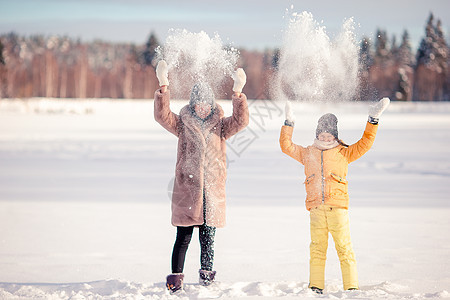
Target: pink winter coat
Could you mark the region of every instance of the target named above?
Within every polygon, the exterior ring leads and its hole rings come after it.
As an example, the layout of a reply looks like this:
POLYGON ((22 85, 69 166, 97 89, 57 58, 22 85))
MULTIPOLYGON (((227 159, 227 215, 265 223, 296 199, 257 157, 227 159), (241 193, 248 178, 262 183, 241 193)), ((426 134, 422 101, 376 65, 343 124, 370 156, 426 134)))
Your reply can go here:
POLYGON ((232 116, 225 118, 222 108, 217 103, 212 115, 204 122, 193 115, 188 104, 182 108, 179 115, 172 112, 169 105, 170 95, 169 89, 163 94, 158 89, 155 93, 154 110, 155 120, 170 132, 178 137, 178 147, 174 186, 172 198, 172 226, 191 226, 204 224, 215 227, 224 227, 226 220, 225 212, 226 206, 225 185, 227 173, 226 166, 226 140, 247 126, 249 121, 248 106, 246 96, 242 93, 240 98, 232 96, 233 112, 232 116), (203 215, 203 193, 205 197, 205 209, 206 221, 203 215))

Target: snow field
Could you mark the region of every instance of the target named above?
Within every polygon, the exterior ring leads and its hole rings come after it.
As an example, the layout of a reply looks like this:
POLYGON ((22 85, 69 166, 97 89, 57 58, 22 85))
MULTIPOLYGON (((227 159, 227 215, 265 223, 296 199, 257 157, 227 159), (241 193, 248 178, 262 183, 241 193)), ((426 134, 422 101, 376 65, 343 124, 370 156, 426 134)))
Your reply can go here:
MULTIPOLYGON (((449 196, 450 161, 448 154, 450 131, 450 105, 446 103, 393 103, 382 117, 375 145, 366 155, 349 166, 350 212, 352 238, 357 258, 361 291, 347 292, 342 290, 339 262, 330 236, 327 264, 325 296, 316 296, 308 290, 309 216, 304 207, 303 168, 280 151, 278 143, 279 129, 284 120, 284 104, 250 101, 251 121, 242 139, 230 140, 228 145, 229 163, 227 188, 228 208, 227 227, 217 231, 215 268, 218 272, 218 284, 209 288, 198 286, 199 251, 198 236, 196 231, 185 260, 186 287, 184 293, 169 295, 164 286, 165 277, 170 271, 170 257, 176 231, 170 224, 170 183, 175 168, 176 138, 159 126, 153 119, 153 101, 28 99, 24 100, 0 100, 0 299, 238 299, 308 298, 340 299, 419 299, 449 298, 450 281, 449 196)), ((332 112, 338 115, 340 135, 347 143, 354 143, 363 133, 368 103, 309 104, 293 103, 297 119, 293 142, 304 145, 311 144, 318 118, 324 113, 332 112)), ((177 112, 187 101, 172 101, 172 109, 177 112)), ((231 112, 231 102, 219 101, 228 116, 231 112)))

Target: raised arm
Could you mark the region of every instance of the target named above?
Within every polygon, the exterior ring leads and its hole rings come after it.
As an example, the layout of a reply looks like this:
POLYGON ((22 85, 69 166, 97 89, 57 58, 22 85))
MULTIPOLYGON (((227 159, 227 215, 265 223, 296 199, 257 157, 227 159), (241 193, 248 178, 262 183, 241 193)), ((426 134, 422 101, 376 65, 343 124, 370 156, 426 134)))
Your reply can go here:
POLYGON ((177 136, 178 136, 178 131, 180 124, 180 118, 177 114, 173 113, 170 109, 170 91, 168 90, 164 93, 161 92, 161 89, 159 89, 155 92, 154 109, 154 114, 155 120, 170 132, 177 136))
POLYGON ((246 74, 242 68, 238 68, 232 77, 234 81, 233 89, 234 95, 233 93, 232 99, 233 111, 232 116, 228 117, 223 120, 223 136, 226 140, 243 129, 248 125, 249 121, 249 115, 247 99, 246 95, 241 92, 246 82, 246 74))
POLYGON ((282 152, 288 155, 303 164, 303 155, 305 148, 301 146, 297 145, 292 142, 292 137, 295 120, 290 103, 287 99, 285 108, 286 118, 284 125, 281 129, 279 142, 282 152))
POLYGON ((168 77, 168 68, 167 63, 162 59, 158 64, 156 70, 156 74, 159 81, 160 87, 155 93, 154 108, 154 114, 155 120, 159 123, 166 129, 170 132, 177 136, 178 136, 178 131, 180 124, 180 117, 174 113, 170 109, 170 92, 167 88, 169 84, 168 77))
POLYGON ((349 147, 342 150, 343 155, 346 157, 349 163, 355 161, 366 153, 372 146, 374 142, 378 126, 379 125, 367 122, 365 130, 361 139, 354 144, 350 145, 349 147))
POLYGON ((227 139, 234 135, 238 132, 242 130, 248 125, 249 121, 249 113, 247 99, 246 95, 242 93, 239 93, 239 97, 236 93, 232 96, 233 113, 230 117, 224 118, 222 130, 223 132, 223 138, 227 139))
POLYGON ((359 141, 345 149, 343 151, 344 156, 346 156, 349 163, 355 161, 366 153, 372 146, 374 142, 378 128, 378 124, 380 116, 389 105, 391 100, 388 98, 383 98, 378 102, 374 105, 369 107, 369 115, 365 130, 362 137, 359 141))

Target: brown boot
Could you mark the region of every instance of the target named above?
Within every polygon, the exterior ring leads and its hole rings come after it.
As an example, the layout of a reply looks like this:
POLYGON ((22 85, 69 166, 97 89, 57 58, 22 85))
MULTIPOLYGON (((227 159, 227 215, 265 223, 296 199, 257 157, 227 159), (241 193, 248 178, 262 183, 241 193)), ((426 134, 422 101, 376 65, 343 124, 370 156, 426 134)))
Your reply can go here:
POLYGON ((168 289, 169 290, 173 293, 183 288, 184 274, 182 273, 173 273, 175 274, 168 275, 166 279, 166 285, 168 289))

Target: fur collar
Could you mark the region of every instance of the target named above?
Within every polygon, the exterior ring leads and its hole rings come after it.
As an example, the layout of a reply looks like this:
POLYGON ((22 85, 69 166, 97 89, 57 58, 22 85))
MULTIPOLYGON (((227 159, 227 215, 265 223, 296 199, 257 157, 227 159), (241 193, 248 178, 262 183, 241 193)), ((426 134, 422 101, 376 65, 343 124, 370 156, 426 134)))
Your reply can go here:
POLYGON ((200 140, 201 140, 202 144, 206 143, 206 140, 214 127, 217 126, 221 119, 223 118, 224 114, 223 110, 220 105, 216 104, 214 110, 211 115, 209 115, 207 119, 203 120, 197 117, 192 111, 189 105, 183 107, 180 112, 180 117, 183 124, 197 135, 200 140))

